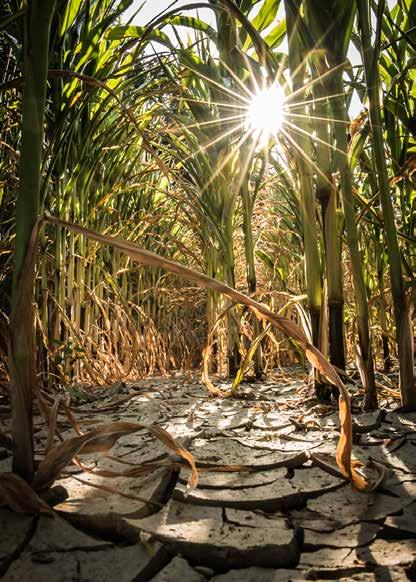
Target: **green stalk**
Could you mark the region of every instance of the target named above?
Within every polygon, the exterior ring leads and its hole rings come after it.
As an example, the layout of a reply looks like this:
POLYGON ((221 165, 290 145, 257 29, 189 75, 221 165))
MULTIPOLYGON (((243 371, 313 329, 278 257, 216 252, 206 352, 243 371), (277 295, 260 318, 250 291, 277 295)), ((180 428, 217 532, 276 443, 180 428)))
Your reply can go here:
POLYGON ((384 278, 385 266, 382 257, 382 250, 383 238, 378 227, 375 227, 375 254, 377 277, 378 285, 380 296, 378 304, 379 312, 379 318, 382 335, 383 361, 383 371, 386 373, 390 372, 392 365, 389 343, 388 332, 388 326, 386 310, 386 300, 384 290, 384 278))
POLYGON ((325 74, 326 68, 322 55, 318 52, 313 69, 315 80, 313 88, 315 117, 313 123, 317 138, 316 145, 316 165, 318 169, 316 177, 316 196, 321 208, 324 248, 324 257, 326 269, 328 316, 328 332, 329 354, 330 361, 340 369, 345 369, 344 332, 344 319, 343 315, 344 299, 342 279, 343 275, 342 270, 340 237, 337 212, 337 193, 332 181, 331 136, 334 129, 334 124, 330 117, 328 97, 328 88, 324 80, 316 78, 325 74))
POLYGON ((325 252, 327 271, 328 301, 329 349, 330 361, 339 368, 345 370, 344 329, 344 297, 342 279, 341 244, 338 224, 337 201, 337 192, 335 188, 332 188, 330 198, 325 208, 324 231, 325 252))
MULTIPOLYGON (((222 188, 220 194, 223 199, 221 205, 223 209, 222 216, 224 239, 224 279, 231 287, 235 288, 234 228, 234 214, 236 198, 235 186, 236 178, 232 172, 231 167, 232 159, 223 170, 222 188)), ((238 59, 235 54, 235 47, 237 43, 237 29, 235 17, 224 11, 219 11, 217 15, 218 41, 218 48, 220 59, 220 75, 229 82, 232 87, 236 84, 228 68, 238 75, 238 59)), ((239 334, 234 312, 229 312, 226 317, 227 325, 227 349, 228 371, 229 376, 235 376, 239 368, 241 359, 239 334)))
MULTIPOLYGON (((369 105, 369 115, 373 141, 372 139, 384 225, 384 232, 388 255, 394 314, 396 326, 396 334, 400 371, 400 386, 402 405, 407 410, 416 411, 416 391, 413 373, 413 354, 411 330, 402 269, 401 256, 397 235, 384 149, 383 128, 380 110, 381 106, 379 94, 380 78, 377 64, 378 52, 372 45, 369 6, 367 0, 357 0, 362 51, 369 105)), ((384 3, 383 1, 379 9, 379 14, 382 15, 384 3)))
POLYGON ((334 119, 340 122, 334 125, 337 149, 337 165, 340 173, 341 189, 345 221, 346 232, 351 261, 356 308, 361 365, 360 369, 365 395, 363 406, 364 410, 374 410, 377 406, 377 397, 375 385, 374 368, 369 327, 369 313, 362 267, 363 262, 359 248, 359 238, 354 207, 351 172, 348 160, 348 146, 346 129, 348 121, 343 84, 342 70, 339 66, 332 76, 333 96, 332 103, 334 119))
POLYGON ((15 266, 13 276, 11 324, 10 359, 12 406, 12 430, 14 442, 13 471, 28 481, 32 480, 34 469, 32 401, 37 379, 35 370, 33 297, 35 272, 35 257, 30 257, 28 251, 32 231, 38 217, 40 199, 41 169, 42 160, 50 27, 56 0, 33 0, 27 4, 25 19, 24 62, 24 80, 21 154, 20 159, 20 181, 16 207, 16 223, 15 266))
MULTIPOLYGON (((306 116, 295 119, 300 132, 292 132, 292 139, 295 145, 294 150, 299 176, 300 206, 304 245, 305 259, 305 270, 309 313, 311 318, 313 342, 316 347, 319 342, 319 334, 320 316, 322 305, 322 289, 316 219, 316 205, 313 187, 312 158, 310 139, 304 132, 309 133, 306 110, 297 107, 297 112, 306 116)), ((289 41, 289 65, 292 82, 292 91, 297 92, 297 101, 301 102, 305 100, 305 96, 302 90, 304 78, 304 65, 297 26, 297 16, 292 9, 294 2, 285 1, 287 30, 289 41)), ((296 5, 300 10, 300 1, 296 0, 296 5)))
MULTIPOLYGON (((243 224, 244 240, 244 247, 246 262, 246 274, 247 286, 249 294, 255 293, 257 289, 257 282, 255 266, 254 244, 252 223, 254 202, 256 197, 256 191, 252 196, 249 191, 248 178, 249 174, 248 169, 249 161, 249 149, 245 144, 241 149, 242 168, 243 174, 241 178, 242 182, 240 190, 242 201, 243 224)), ((255 350, 253 359, 255 377, 260 378, 263 372, 262 352, 261 341, 255 350)), ((261 326, 257 318, 253 319, 253 340, 258 337, 261 332, 261 326)))
MULTIPOLYGON (((234 228, 233 223, 234 201, 229 199, 229 206, 224 211, 224 235, 225 240, 224 259, 224 279, 230 287, 235 288, 235 266, 233 242, 233 236, 234 228)), ((227 327, 227 349, 228 375, 235 376, 239 368, 241 358, 238 328, 234 313, 230 311, 226 315, 227 327)))

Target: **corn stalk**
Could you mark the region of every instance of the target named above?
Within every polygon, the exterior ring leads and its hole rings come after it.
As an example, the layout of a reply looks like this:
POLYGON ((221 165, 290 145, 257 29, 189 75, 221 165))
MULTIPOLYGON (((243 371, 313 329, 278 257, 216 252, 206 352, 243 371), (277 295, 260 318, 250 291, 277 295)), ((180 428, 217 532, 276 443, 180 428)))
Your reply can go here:
POLYGON ((20 162, 20 180, 19 191, 16 203, 16 223, 15 266, 13 276, 12 307, 10 326, 10 364, 13 419, 12 428, 14 442, 13 471, 27 480, 31 480, 34 470, 33 447, 32 403, 33 391, 37 383, 35 368, 33 295, 34 291, 35 261, 35 254, 27 254, 34 226, 38 217, 40 196, 44 127, 49 39, 51 22, 56 0, 33 0, 27 7, 24 19, 25 23, 24 50, 24 79, 22 131, 20 162))
POLYGON ((385 238, 389 260, 390 278, 392 292, 400 372, 400 388, 403 407, 407 410, 416 410, 416 389, 414 384, 413 367, 413 349, 408 305, 405 290, 402 268, 402 261, 398 241, 385 156, 383 134, 383 124, 380 111, 381 107, 379 93, 380 82, 379 77, 378 60, 380 41, 380 29, 383 12, 384 0, 378 5, 378 19, 376 41, 375 46, 372 45, 369 7, 367 0, 357 0, 363 60, 369 105, 369 114, 372 137, 372 143, 377 171, 378 187, 384 222, 385 238))
MULTIPOLYGON (((308 308, 311 320, 313 345, 319 346, 320 326, 322 303, 322 288, 316 217, 316 203, 313 183, 312 152, 307 119, 307 110, 305 106, 296 109, 300 116, 295 118, 295 123, 300 130, 291 132, 294 148, 294 156, 296 160, 298 171, 299 200, 305 255, 305 269, 306 287, 308 299, 308 308)), ((289 47, 289 66, 292 84, 292 92, 296 94, 296 99, 301 103, 305 102, 306 94, 303 87, 306 64, 302 48, 302 43, 299 28, 299 21, 300 1, 285 0, 286 18, 289 47)))

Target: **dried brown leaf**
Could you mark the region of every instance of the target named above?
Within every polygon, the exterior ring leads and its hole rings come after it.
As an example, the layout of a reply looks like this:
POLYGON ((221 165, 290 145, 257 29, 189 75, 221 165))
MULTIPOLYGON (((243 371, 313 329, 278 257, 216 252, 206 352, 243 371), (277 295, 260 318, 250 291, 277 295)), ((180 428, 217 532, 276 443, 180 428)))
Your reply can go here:
POLYGON ((183 447, 166 431, 160 427, 143 425, 136 423, 118 421, 95 429, 83 435, 71 438, 51 449, 40 464, 35 476, 33 486, 35 490, 41 490, 50 486, 56 479, 67 464, 77 455, 87 454, 99 452, 104 453, 111 449, 120 437, 125 436, 144 429, 149 431, 169 448, 188 462, 191 467, 191 474, 188 485, 190 489, 196 488, 198 481, 198 475, 193 455, 183 447))

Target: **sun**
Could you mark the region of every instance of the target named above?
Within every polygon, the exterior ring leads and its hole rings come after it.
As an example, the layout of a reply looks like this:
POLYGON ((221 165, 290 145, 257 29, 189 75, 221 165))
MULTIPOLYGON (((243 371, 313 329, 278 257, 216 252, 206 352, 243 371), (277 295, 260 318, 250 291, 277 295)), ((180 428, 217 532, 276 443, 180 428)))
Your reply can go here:
POLYGON ((285 114, 285 96, 282 88, 278 84, 273 84, 259 91, 253 95, 247 111, 247 129, 252 132, 254 136, 264 143, 271 137, 277 135, 280 130, 284 120, 285 114))

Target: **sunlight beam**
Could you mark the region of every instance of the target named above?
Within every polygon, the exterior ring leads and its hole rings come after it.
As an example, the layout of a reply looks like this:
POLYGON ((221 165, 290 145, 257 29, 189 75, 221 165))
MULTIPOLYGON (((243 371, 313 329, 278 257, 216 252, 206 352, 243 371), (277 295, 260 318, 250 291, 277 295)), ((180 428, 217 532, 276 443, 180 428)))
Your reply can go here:
POLYGON ((271 136, 276 136, 281 129, 285 114, 285 96, 282 89, 279 85, 275 84, 261 90, 252 96, 252 100, 248 107, 247 116, 247 130, 251 132, 264 145, 271 136))

